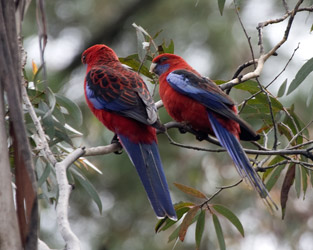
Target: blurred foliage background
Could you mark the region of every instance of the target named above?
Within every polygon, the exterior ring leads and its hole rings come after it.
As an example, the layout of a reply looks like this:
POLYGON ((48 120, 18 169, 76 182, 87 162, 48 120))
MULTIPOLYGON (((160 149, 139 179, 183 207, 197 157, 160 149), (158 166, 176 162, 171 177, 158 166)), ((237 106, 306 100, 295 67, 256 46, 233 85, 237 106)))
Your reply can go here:
MULTIPOLYGON (((210 0, 149 0, 82 0, 68 1, 56 0, 45 2, 46 17, 48 32, 48 41, 45 54, 49 87, 54 91, 64 95, 79 105, 83 115, 83 122, 81 126, 72 126, 84 135, 73 140, 76 146, 96 146, 109 144, 113 136, 91 113, 88 109, 83 96, 83 85, 85 68, 80 61, 80 54, 90 46, 100 42, 112 47, 121 58, 137 52, 137 38, 132 23, 140 24, 152 35, 161 32, 155 41, 159 44, 174 41, 176 54, 180 55, 202 74, 214 79, 229 80, 239 65, 251 59, 251 55, 248 44, 236 15, 232 1, 226 1, 223 17, 219 12, 217 1, 210 0)), ((90 170, 82 170, 99 193, 103 207, 101 215, 96 205, 78 183, 71 195, 70 204, 70 218, 74 231, 81 240, 83 249, 113 250, 134 249, 172 249, 175 242, 167 243, 170 232, 167 231, 155 234, 154 227, 157 221, 145 195, 138 177, 126 154, 120 155, 113 154, 87 158, 102 171, 102 175, 90 170)), ((272 216, 262 204, 256 193, 248 189, 244 183, 234 188, 223 191, 214 199, 214 203, 219 203, 227 206, 238 216, 245 229, 245 238, 226 220, 221 219, 226 243, 228 249, 286 249, 313 250, 313 239, 312 188, 298 199, 295 190, 291 189, 285 220, 281 220, 280 211, 272 216)), ((158 135, 159 147, 174 202, 191 199, 174 187, 173 183, 177 182, 197 188, 209 196, 216 191, 216 187, 235 183, 239 177, 229 157, 224 153, 210 153, 184 149, 170 145, 165 135, 158 135)), ((279 54, 268 61, 260 78, 261 84, 266 85, 282 70, 300 41, 300 46, 288 68, 269 89, 275 95, 285 79, 290 82, 304 62, 313 56, 313 39, 310 29, 313 22, 312 15, 305 12, 297 15, 287 43, 279 50, 279 54)), ((283 16, 284 10, 281 1, 252 1, 238 1, 238 8, 256 54, 258 53, 256 27, 259 22, 283 16)), ((31 72, 31 61, 40 64, 36 16, 36 1, 32 1, 23 25, 24 44, 28 55, 27 71, 31 72)), ((279 100, 288 107, 295 103, 295 112, 306 123, 312 119, 312 102, 307 107, 306 102, 313 78, 309 76, 299 89, 279 100)), ((41 218, 41 238, 52 248, 60 248, 63 243, 57 229, 54 208, 42 201, 41 218)), ((264 30, 266 51, 281 39, 287 21, 269 27, 264 30)), ((219 246, 211 221, 206 224, 201 249, 215 249, 219 246)), ((177 142, 214 148, 206 142, 200 142, 190 135, 171 130, 170 134, 177 142)), ((178 242, 175 249, 195 249, 194 225, 189 229, 184 243, 178 242)), ((279 204, 279 191, 283 180, 279 179, 271 193, 275 201, 279 204)), ((238 104, 248 93, 236 90, 230 93, 238 104)), ((171 120, 162 107, 159 114, 163 123, 171 120)), ((291 8, 296 1, 287 1, 291 8)), ((313 1, 306 1, 308 6, 313 1)), ((159 100, 157 93, 154 100, 159 100)), ((258 129, 258 124, 252 124, 258 129)))

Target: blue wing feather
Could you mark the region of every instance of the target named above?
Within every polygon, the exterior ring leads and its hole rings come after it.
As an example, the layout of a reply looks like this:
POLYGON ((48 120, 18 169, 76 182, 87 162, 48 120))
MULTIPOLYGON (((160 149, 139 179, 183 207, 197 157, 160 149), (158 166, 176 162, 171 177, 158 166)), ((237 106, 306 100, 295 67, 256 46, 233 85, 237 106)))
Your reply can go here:
POLYGON ((198 101, 204 105, 208 108, 215 110, 220 109, 229 109, 228 105, 235 105, 228 96, 216 88, 218 88, 214 83, 213 85, 207 80, 209 79, 201 78, 192 73, 185 70, 177 70, 170 73, 166 78, 172 88, 173 88, 178 92, 182 94, 186 95, 198 101))
POLYGON ((166 216, 174 220, 178 220, 177 219, 176 213, 172 204, 166 179, 164 173, 161 161, 156 142, 151 143, 153 144, 135 143, 131 142, 128 138, 122 135, 118 135, 119 139, 126 150, 130 158, 138 173, 143 184, 147 194, 150 202, 156 214, 159 218, 163 218, 166 216))
POLYGON ((130 108, 134 108, 128 104, 124 102, 121 102, 119 98, 117 98, 113 100, 107 101, 100 95, 96 95, 95 91, 90 87, 90 84, 86 84, 86 94, 91 103, 93 104, 96 109, 100 109, 112 111, 116 111, 117 112, 132 109, 130 108))

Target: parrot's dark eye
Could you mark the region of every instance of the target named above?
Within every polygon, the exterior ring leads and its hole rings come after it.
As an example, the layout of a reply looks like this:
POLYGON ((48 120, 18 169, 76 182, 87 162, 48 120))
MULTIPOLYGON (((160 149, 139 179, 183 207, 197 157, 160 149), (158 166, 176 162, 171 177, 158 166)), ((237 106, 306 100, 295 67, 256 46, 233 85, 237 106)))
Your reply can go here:
POLYGON ((83 55, 82 58, 82 63, 86 63, 86 55, 83 55))
POLYGON ((159 63, 162 63, 166 61, 167 60, 169 59, 166 57, 162 57, 159 59, 159 63))

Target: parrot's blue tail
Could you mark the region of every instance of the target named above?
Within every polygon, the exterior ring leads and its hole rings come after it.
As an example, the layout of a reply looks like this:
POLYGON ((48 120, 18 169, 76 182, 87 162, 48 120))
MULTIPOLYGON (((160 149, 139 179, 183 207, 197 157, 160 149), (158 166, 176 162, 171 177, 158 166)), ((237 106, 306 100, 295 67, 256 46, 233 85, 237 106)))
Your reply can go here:
POLYGON ((122 135, 118 135, 119 138, 124 148, 127 152, 140 177, 145 189, 151 204, 158 218, 163 218, 166 216, 173 220, 177 220, 177 216, 172 203, 166 179, 164 173, 158 149, 156 141, 151 144, 139 143, 131 142, 128 138, 122 135))
POLYGON ((244 151, 241 145, 236 137, 220 124, 218 120, 214 116, 212 113, 209 113, 209 119, 211 123, 214 132, 217 138, 220 142, 223 147, 227 150, 230 156, 234 162, 237 170, 239 174, 242 178, 247 180, 254 189, 259 193, 260 197, 264 199, 265 202, 272 211, 273 206, 278 209, 276 205, 271 198, 268 192, 261 179, 254 168, 251 166, 250 161, 244 151))

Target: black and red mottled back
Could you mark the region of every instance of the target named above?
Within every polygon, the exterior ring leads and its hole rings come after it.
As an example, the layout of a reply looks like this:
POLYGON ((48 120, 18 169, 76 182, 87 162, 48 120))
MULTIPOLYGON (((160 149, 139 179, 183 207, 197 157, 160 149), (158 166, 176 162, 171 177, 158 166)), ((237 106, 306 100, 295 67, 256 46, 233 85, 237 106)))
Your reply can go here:
POLYGON ((82 56, 82 61, 88 65, 86 80, 86 96, 96 109, 103 109, 109 111, 113 111, 123 116, 131 118, 148 125, 154 124, 157 120, 157 115, 155 105, 147 87, 141 77, 135 72, 125 67, 119 62, 118 58, 112 49, 104 45, 95 45, 84 52, 82 56))

